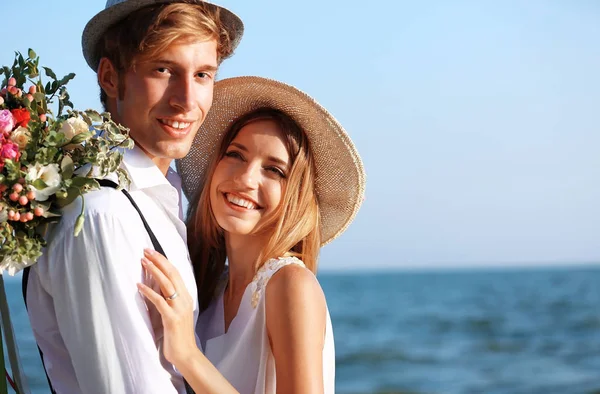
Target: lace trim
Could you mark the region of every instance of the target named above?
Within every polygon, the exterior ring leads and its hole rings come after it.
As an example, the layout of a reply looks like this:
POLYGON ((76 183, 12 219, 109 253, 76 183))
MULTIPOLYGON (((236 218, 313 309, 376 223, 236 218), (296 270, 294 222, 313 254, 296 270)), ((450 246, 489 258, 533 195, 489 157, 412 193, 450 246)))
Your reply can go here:
POLYGON ((253 308, 256 308, 268 281, 274 273, 284 266, 292 264, 301 265, 299 266, 305 267, 304 263, 296 257, 290 256, 288 257, 283 257, 268 260, 256 273, 251 284, 252 288, 252 295, 251 304, 253 308))

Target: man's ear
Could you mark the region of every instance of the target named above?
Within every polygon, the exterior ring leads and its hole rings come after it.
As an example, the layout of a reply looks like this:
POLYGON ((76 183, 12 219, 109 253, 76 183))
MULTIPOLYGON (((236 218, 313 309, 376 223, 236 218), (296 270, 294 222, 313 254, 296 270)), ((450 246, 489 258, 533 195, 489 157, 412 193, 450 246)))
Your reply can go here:
POLYGON ((110 60, 104 56, 100 61, 98 68, 97 75, 99 84, 109 98, 117 99, 119 95, 119 77, 117 71, 110 60))

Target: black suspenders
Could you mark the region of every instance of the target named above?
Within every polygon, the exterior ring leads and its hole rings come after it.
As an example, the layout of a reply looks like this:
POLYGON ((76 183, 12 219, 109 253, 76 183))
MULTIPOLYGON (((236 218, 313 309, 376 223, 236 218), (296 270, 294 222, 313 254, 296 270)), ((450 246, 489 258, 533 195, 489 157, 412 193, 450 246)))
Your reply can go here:
MULTIPOLYGON (((131 203, 138 213, 149 236, 152 242, 154 250, 166 257, 166 255, 163 249, 147 222, 139 207, 129 193, 125 189, 121 189, 123 193, 131 203)), ((22 281, 22 290, 26 308, 27 308, 27 289, 30 267, 26 267, 24 271, 22 281)), ((105 179, 97 180, 102 187, 118 188, 118 186, 115 182, 105 179)), ((53 388, 45 367, 44 362, 43 354, 38 345, 38 349, 42 361, 50 389, 52 394, 56 394, 56 392, 53 388)), ((193 391, 186 381, 186 391, 189 393, 193 393, 193 391)))

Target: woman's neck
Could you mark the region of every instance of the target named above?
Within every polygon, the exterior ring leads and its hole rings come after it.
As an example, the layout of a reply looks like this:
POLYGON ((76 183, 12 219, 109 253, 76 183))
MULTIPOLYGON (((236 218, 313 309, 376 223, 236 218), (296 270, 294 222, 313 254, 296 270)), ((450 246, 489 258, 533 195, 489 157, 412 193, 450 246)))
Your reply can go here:
POLYGON ((255 274, 255 269, 259 256, 265 245, 265 239, 259 236, 243 235, 234 235, 225 233, 225 242, 227 257, 229 265, 229 277, 228 292, 234 293, 243 289, 251 282, 255 274))

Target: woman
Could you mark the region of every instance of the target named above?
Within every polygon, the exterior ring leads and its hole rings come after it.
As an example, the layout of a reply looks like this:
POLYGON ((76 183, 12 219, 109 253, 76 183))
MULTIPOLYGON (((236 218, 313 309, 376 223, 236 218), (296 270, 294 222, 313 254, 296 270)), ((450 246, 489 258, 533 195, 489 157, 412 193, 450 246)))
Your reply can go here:
POLYGON ((213 107, 197 136, 189 155, 177 163, 186 195, 191 197, 188 230, 188 242, 199 291, 200 315, 196 329, 202 351, 196 346, 193 324, 192 302, 179 275, 166 259, 156 252, 147 251, 142 263, 160 285, 162 295, 141 284, 139 289, 157 308, 163 317, 165 357, 175 365, 196 392, 225 393, 334 393, 335 362, 332 329, 324 295, 315 275, 319 248, 341 234, 354 218, 363 200, 365 176, 360 158, 347 134, 332 116, 307 95, 283 83, 256 77, 238 77, 216 83, 213 107))

